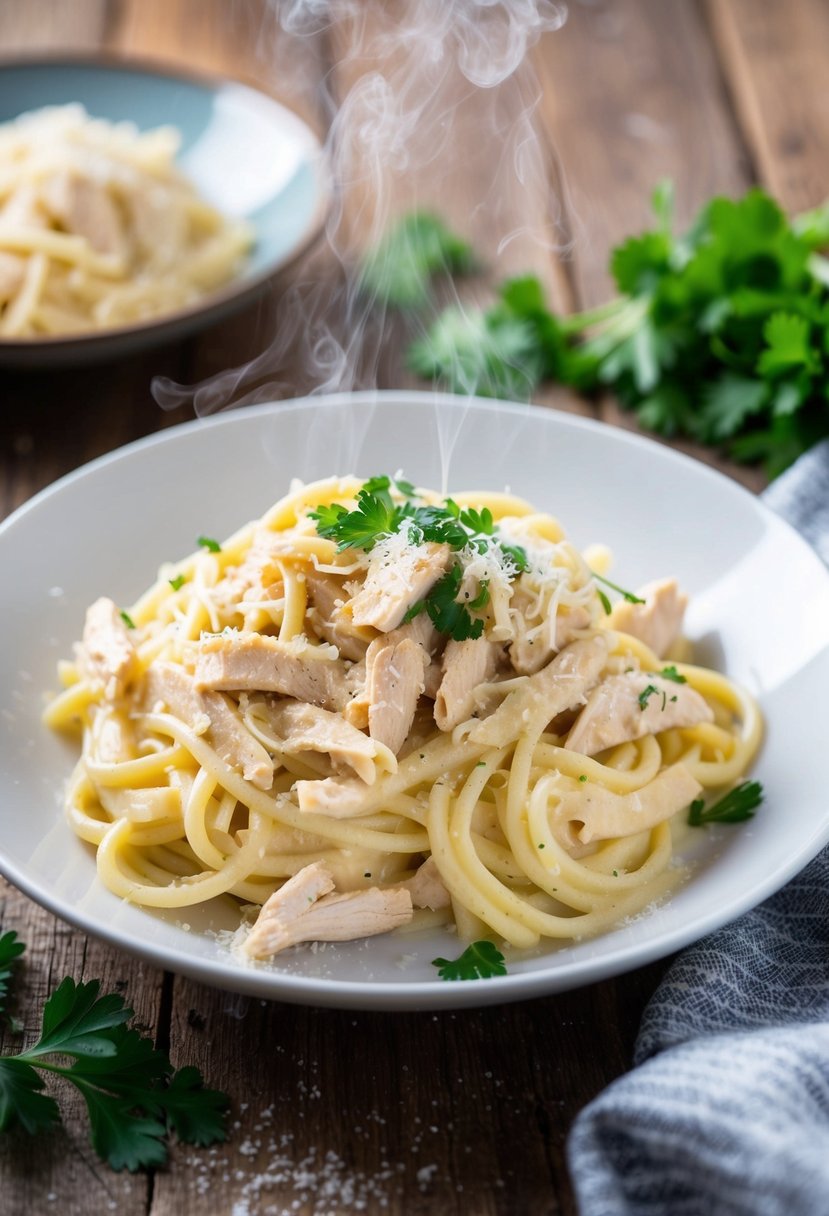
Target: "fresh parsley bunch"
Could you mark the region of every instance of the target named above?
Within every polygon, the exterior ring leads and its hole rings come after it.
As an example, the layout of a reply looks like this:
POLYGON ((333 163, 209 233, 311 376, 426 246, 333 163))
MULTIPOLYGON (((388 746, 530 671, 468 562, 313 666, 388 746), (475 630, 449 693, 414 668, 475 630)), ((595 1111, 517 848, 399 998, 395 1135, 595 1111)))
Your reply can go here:
MULTIPOLYGON (((45 1004, 39 1041, 16 1055, 0 1057, 0 1134, 17 1126, 32 1136, 48 1131, 61 1120, 56 1100, 44 1092, 43 1071, 60 1076, 79 1089, 89 1112, 91 1141, 96 1153, 114 1169, 137 1169, 165 1164, 167 1157, 166 1137, 172 1133, 187 1144, 208 1145, 225 1139, 227 1097, 204 1086, 200 1072, 192 1066, 174 1070, 166 1054, 153 1046, 152 1040, 125 1025, 135 1014, 117 993, 101 996, 98 980, 77 984, 67 976, 45 1004)), ((11 931, 0 937, 0 1016, 3 1012, 14 963, 25 948, 11 931)))
POLYGON ((609 387, 644 427, 668 436, 686 434, 702 442, 723 447, 737 460, 763 463, 770 477, 778 474, 829 431, 829 261, 819 252, 829 244, 829 204, 790 221, 770 195, 757 187, 738 200, 716 197, 705 205, 686 234, 674 234, 671 186, 663 183, 653 194, 654 228, 625 241, 611 252, 610 267, 620 296, 601 307, 562 319, 549 312, 540 282, 531 275, 503 283, 493 304, 487 309, 453 307, 441 313, 408 350, 408 365, 418 374, 462 393, 527 398, 542 379, 552 379, 586 393, 609 387))

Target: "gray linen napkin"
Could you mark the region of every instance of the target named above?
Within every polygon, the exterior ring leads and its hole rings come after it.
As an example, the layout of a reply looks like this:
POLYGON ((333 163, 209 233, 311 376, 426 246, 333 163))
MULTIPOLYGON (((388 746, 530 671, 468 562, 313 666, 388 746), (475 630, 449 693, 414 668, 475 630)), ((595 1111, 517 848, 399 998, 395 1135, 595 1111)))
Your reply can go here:
MULTIPOLYGON (((829 1212, 829 848, 772 899, 682 953, 671 966, 645 1012, 635 1051, 635 1069, 612 1085, 579 1114, 571 1132, 567 1155, 582 1216, 826 1216, 829 1212)), ((805 455, 764 493, 765 502, 795 525, 829 564, 829 444, 827 440, 805 455)))

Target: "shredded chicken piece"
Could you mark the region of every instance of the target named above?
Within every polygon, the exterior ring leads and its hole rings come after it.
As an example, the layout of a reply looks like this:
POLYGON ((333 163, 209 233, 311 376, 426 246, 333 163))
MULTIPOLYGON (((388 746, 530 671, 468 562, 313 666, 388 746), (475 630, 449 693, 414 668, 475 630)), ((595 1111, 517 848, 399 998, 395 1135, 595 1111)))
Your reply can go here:
POLYGON ((383 632, 389 632, 401 624, 407 611, 427 594, 447 569, 451 556, 449 545, 430 543, 411 546, 397 554, 385 564, 371 564, 362 587, 346 605, 355 625, 371 626, 383 632))
POLYGON ((410 731, 419 696, 428 689, 429 674, 434 668, 430 658, 442 640, 426 614, 421 613, 413 620, 373 640, 366 653, 364 667, 360 673, 354 667, 350 675, 358 691, 344 711, 345 718, 360 730, 370 727, 372 736, 381 740, 397 754, 410 731), (411 650, 413 644, 422 652, 418 656, 411 650), (392 650, 391 654, 382 655, 385 650, 392 650))
POLYGON ((598 680, 607 655, 607 641, 603 635, 598 634, 589 639, 575 641, 561 651, 559 655, 537 674, 527 677, 524 684, 510 693, 496 710, 472 729, 468 736, 470 741, 498 747, 503 739, 514 735, 513 726, 517 718, 524 721, 542 711, 547 721, 552 720, 556 715, 581 703, 586 694, 598 680))
POLYGON ((451 898, 447 889, 444 884, 434 858, 430 856, 420 866, 413 877, 400 884, 411 893, 412 901, 415 907, 436 910, 451 906, 451 898))
POLYGON ((396 761, 382 742, 368 737, 350 724, 339 714, 329 712, 311 704, 296 702, 284 702, 268 709, 268 717, 276 733, 282 741, 281 750, 292 754, 311 750, 329 755, 336 764, 347 764, 365 784, 371 785, 375 782, 379 764, 387 771, 396 771, 396 761))
POLYGON ((381 646, 373 656, 367 681, 368 713, 368 728, 372 738, 383 743, 397 756, 410 731, 419 698, 424 688, 424 671, 429 662, 429 658, 423 647, 410 639, 405 639, 394 645, 381 646))
POLYGON ((592 618, 588 608, 581 606, 571 608, 565 605, 558 606, 553 631, 546 619, 532 617, 527 615, 531 600, 527 591, 518 587, 511 603, 514 638, 509 649, 509 657, 514 670, 520 674, 534 674, 547 664, 554 655, 576 638, 578 632, 589 627, 592 618))
POLYGON ((674 682, 651 673, 631 672, 609 677, 591 692, 564 744, 565 748, 590 756, 615 745, 673 728, 686 727, 713 720, 713 712, 702 696, 688 685, 674 682))
POLYGON ((240 716, 227 697, 218 692, 198 690, 192 677, 179 666, 158 661, 152 664, 145 675, 142 700, 145 709, 153 710, 160 704, 196 731, 207 727, 211 741, 221 759, 231 767, 242 772, 244 778, 260 789, 267 790, 272 787, 275 763, 263 746, 250 734, 240 716))
POLYGON ((685 808, 700 794, 702 787, 683 764, 677 763, 664 770, 640 790, 618 795, 602 786, 585 783, 578 788, 561 792, 559 802, 552 812, 551 828, 564 845, 578 855, 581 846, 600 840, 628 836, 657 825, 685 808))
POLYGON ((299 943, 313 941, 348 941, 388 932, 410 921, 413 914, 412 898, 408 890, 399 887, 384 889, 377 887, 345 893, 332 893, 334 885, 330 870, 321 862, 315 862, 298 872, 267 900, 242 948, 250 958, 266 958, 299 943))
POLYGON ((327 777, 322 779, 298 780, 294 786, 300 810, 306 813, 318 813, 334 818, 352 818, 360 816, 363 812, 366 789, 365 784, 360 779, 327 777))
POLYGON ((443 655, 442 668, 442 679, 435 698, 434 715, 435 721, 440 730, 448 732, 471 716, 476 707, 476 689, 495 673, 502 648, 482 635, 480 638, 461 641, 449 640, 443 655))
POLYGON ((124 695, 125 690, 135 678, 137 671, 137 655, 133 642, 117 607, 111 599, 103 597, 95 601, 87 610, 81 644, 77 653, 79 667, 83 676, 92 682, 103 686, 105 697, 109 700, 114 700, 124 695))
POLYGON ((105 186, 89 178, 68 172, 62 172, 47 180, 43 187, 43 198, 50 213, 68 232, 85 238, 96 252, 122 258, 128 253, 123 221, 115 203, 105 186))
POLYGON ((240 632, 204 638, 198 645, 195 672, 197 687, 219 690, 271 691, 330 709, 341 710, 350 697, 345 665, 334 657, 333 651, 326 647, 309 645, 303 637, 282 643, 276 638, 251 632, 240 632))
POLYGON ((348 597, 341 581, 334 576, 320 572, 311 567, 306 571, 305 578, 312 605, 309 619, 313 629, 318 635, 337 647, 340 655, 347 659, 358 661, 364 658, 371 638, 362 636, 358 630, 340 610, 348 597))
POLYGON ((677 638, 680 632, 688 599, 686 595, 680 592, 675 579, 669 578, 647 584, 636 591, 636 596, 646 601, 642 604, 631 603, 623 599, 616 604, 607 620, 609 628, 631 634, 649 646, 658 657, 663 657, 677 638))

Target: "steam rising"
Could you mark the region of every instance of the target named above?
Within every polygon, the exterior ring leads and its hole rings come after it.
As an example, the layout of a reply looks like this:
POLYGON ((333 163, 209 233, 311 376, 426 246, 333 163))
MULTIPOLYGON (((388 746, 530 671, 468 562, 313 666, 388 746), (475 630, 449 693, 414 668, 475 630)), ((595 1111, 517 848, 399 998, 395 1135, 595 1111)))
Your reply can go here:
POLYGON ((268 345, 252 362, 220 373, 193 387, 158 377, 151 387, 157 403, 167 410, 190 402, 198 416, 283 396, 315 394, 402 382, 400 368, 389 364, 386 339, 402 326, 408 337, 418 336, 429 319, 389 317, 357 287, 360 252, 376 244, 395 216, 417 208, 437 212, 479 251, 497 278, 533 269, 543 280, 551 251, 562 243, 550 177, 550 154, 534 121, 539 92, 527 55, 540 36, 563 25, 566 8, 549 0, 411 0, 385 4, 375 0, 288 0, 272 4, 256 47, 288 102, 302 111, 316 105, 333 183, 333 201, 322 244, 275 289, 273 331, 268 345), (543 200, 531 225, 526 220, 528 197, 543 200))

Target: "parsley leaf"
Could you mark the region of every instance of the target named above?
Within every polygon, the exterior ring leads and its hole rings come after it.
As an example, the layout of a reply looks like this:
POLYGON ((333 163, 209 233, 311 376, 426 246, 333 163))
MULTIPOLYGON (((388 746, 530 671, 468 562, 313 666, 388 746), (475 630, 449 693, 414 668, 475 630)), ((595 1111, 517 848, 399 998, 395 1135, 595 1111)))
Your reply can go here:
POLYGON ((221 551, 221 545, 215 539, 202 535, 197 538, 197 545, 204 548, 213 553, 217 553, 221 551))
POLYGON ((168 580, 171 587, 174 591, 178 591, 184 584, 186 580, 184 574, 180 574, 168 580))
MULTIPOLYGON (((654 695, 659 695, 660 691, 654 684, 648 684, 639 695, 637 699, 641 710, 644 711, 647 707, 650 697, 654 695)), ((662 692, 663 703, 662 707, 664 711, 666 700, 666 694, 662 692)))
POLYGON ((319 535, 338 540, 338 551, 348 548, 359 548, 369 553, 380 538, 395 531, 404 516, 403 508, 394 506, 388 492, 388 479, 382 479, 387 484, 378 486, 379 479, 375 478, 365 484, 356 494, 357 506, 351 511, 336 504, 319 507, 309 512, 309 517, 316 521, 319 535))
MULTIPOLYGON (((472 617, 466 605, 458 602, 455 598, 459 590, 463 575, 460 565, 454 564, 434 586, 422 603, 436 629, 457 641, 479 638, 483 634, 484 619, 472 617)), ((469 607, 475 606, 475 601, 471 601, 469 607)))
POLYGON ((115 1169, 136 1169, 164 1164, 167 1154, 165 1139, 170 1130, 185 1142, 203 1145, 225 1138, 224 1117, 228 1100, 222 1093, 204 1088, 199 1071, 189 1067, 175 1071, 166 1055, 155 1048, 151 1040, 125 1025, 134 1015, 118 994, 99 995, 99 982, 77 983, 66 977, 46 1003, 40 1039, 20 1054, 0 1058, 0 1132, 18 1125, 31 1135, 46 1130, 60 1119, 56 1100, 40 1092, 44 1086, 37 1070, 52 1072, 74 1085, 84 1099, 89 1113, 91 1140, 95 1151, 115 1169))
POLYGON ((24 951, 25 947, 14 931, 9 931, 0 936, 0 1014, 4 1013, 7 994, 15 962, 24 951))
POLYGON ((404 309, 422 306, 428 299, 431 278, 441 272, 464 273, 473 268, 474 261, 470 245, 451 232, 441 219, 429 213, 411 213, 399 221, 384 237, 364 260, 360 280, 360 291, 382 305, 390 305, 404 309))
POLYGON ((455 960, 440 958, 433 959, 431 964, 437 967, 439 977, 444 980, 461 980, 486 979, 507 974, 504 956, 491 941, 484 939, 473 943, 455 960))
POLYGON ((128 629, 136 629, 134 621, 131 617, 125 610, 121 610, 119 614, 121 619, 128 629))
POLYGON ((752 818, 757 807, 761 805, 764 795, 761 783, 747 780, 743 782, 714 804, 705 809, 704 799, 693 800, 689 809, 688 822, 691 826, 698 827, 712 822, 735 823, 742 822, 752 818))
POLYGON ((663 678, 679 684, 687 683, 687 679, 679 673, 675 665, 670 665, 663 668, 658 674, 663 678))

